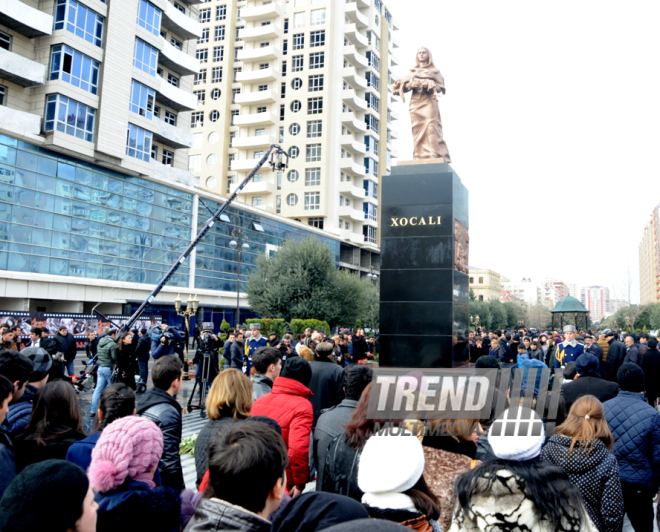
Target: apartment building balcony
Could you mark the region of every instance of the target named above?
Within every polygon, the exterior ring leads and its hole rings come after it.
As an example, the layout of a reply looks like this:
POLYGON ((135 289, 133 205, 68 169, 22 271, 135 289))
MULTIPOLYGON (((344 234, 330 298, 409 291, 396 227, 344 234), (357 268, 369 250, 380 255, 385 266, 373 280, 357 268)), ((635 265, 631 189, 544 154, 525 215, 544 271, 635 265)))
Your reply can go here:
POLYGON ((34 135, 40 135, 41 131, 41 116, 39 115, 4 106, 0 106, 0 128, 4 130, 8 130, 23 134, 34 135))
POLYGON ((390 116, 392 120, 399 120, 400 118, 398 112, 397 112, 392 109, 390 109, 390 116))
POLYGON ((154 140, 175 148, 176 149, 191 148, 193 143, 193 135, 190 130, 171 125, 159 118, 155 117, 152 119, 155 127, 154 133, 154 140))
POLYGON ((351 197, 362 201, 365 197, 365 192, 364 188, 358 187, 354 185, 351 181, 345 181, 339 183, 339 192, 346 195, 351 196, 351 197))
MULTIPOLYGON (((240 195, 251 195, 255 194, 264 195, 276 193, 276 185, 272 182, 268 180, 263 180, 258 182, 251 181, 241 190, 240 195)), ((230 185, 230 194, 235 191, 239 184, 238 183, 230 185)), ((258 161, 255 162, 250 169, 251 170, 258 161)), ((241 161, 233 161, 237 163, 241 161)))
POLYGON ((258 26, 247 28, 243 28, 239 30, 239 39, 247 42, 254 41, 266 41, 270 39, 275 39, 280 37, 281 30, 273 23, 263 26, 258 26))
POLYGON ((340 229, 340 237, 342 240, 357 244, 364 244, 364 237, 362 233, 355 233, 348 229, 340 229))
POLYGON ((376 119, 380 121, 380 113, 373 108, 370 107, 369 106, 365 112, 369 114, 372 114, 376 119))
POLYGON ((276 19, 282 15, 282 8, 274 2, 266 5, 246 7, 241 10, 241 18, 247 22, 259 22, 276 19))
POLYGON ((362 34, 354 23, 344 25, 344 33, 351 43, 360 48, 368 47, 368 40, 366 36, 362 34))
POLYGON ((273 125, 277 122, 278 118, 273 112, 268 111, 260 113, 253 113, 234 116, 234 120, 233 125, 246 127, 253 126, 253 127, 260 126, 273 125))
POLYGON ((240 137, 233 137, 231 144, 232 148, 242 149, 265 148, 277 142, 273 135, 252 135, 254 136, 240 137))
POLYGON ((272 103, 278 100, 279 96, 272 88, 271 90, 261 91, 243 92, 235 96, 235 103, 239 104, 248 105, 272 103))
POLYGON ((400 61, 398 55, 395 53, 390 53, 389 56, 390 57, 392 66, 396 66, 400 64, 400 61))
POLYGON ((178 111, 189 111, 197 109, 197 97, 192 93, 171 85, 167 80, 160 78, 156 78, 160 80, 160 86, 157 90, 156 95, 156 101, 161 103, 178 111))
POLYGON ((364 212, 360 209, 356 209, 351 206, 342 206, 338 208, 338 213, 339 217, 347 219, 354 221, 364 222, 364 212))
MULTIPOLYGON (((396 33, 392 32, 392 41, 393 45, 395 48, 399 48, 400 46, 400 41, 399 37, 396 33)), ((397 29, 397 27, 395 24, 394 29, 397 29)))
POLYGON ((200 68, 200 63, 198 59, 178 49, 161 37, 162 47, 159 53, 158 62, 170 70, 181 75, 192 75, 198 73, 200 68))
POLYGON ((378 199, 371 196, 365 195, 362 201, 370 203, 376 206, 378 205, 378 199))
POLYGON ((365 78, 356 72, 355 67, 344 67, 342 71, 342 75, 345 80, 349 83, 354 86, 358 86, 362 88, 367 88, 367 82, 365 78))
POLYGON ((398 131, 394 128, 391 128, 390 131, 390 137, 393 139, 398 139, 399 137, 398 131))
POLYGON ((358 10, 358 5, 355 3, 346 4, 345 14, 348 19, 358 27, 363 28, 367 27, 369 25, 369 21, 367 17, 358 10))
POLYGON ((245 83, 250 83, 274 81, 280 77, 279 69, 274 67, 270 67, 265 69, 257 69, 250 71, 243 71, 236 74, 236 78, 237 82, 247 84, 245 83))
POLYGON ((367 152, 364 143, 356 141, 352 135, 342 135, 340 138, 342 147, 354 153, 359 155, 363 155, 367 152))
POLYGON ((171 2, 167 1, 161 22, 161 26, 185 39, 192 39, 201 36, 202 32, 202 24, 196 20, 178 10, 171 2))
POLYGON ((350 61, 355 66, 367 68, 369 65, 368 61, 365 55, 357 50, 357 48, 353 45, 348 45, 343 47, 344 57, 350 61))
POLYGON ((29 38, 52 34, 53 20, 53 16, 42 11, 34 8, 19 0, 0 0, 0 24, 1 24, 29 38))
POLYGON ((349 128, 356 130, 363 133, 367 131, 366 124, 362 121, 358 120, 352 112, 343 112, 342 115, 342 124, 349 128))
POLYGON ((390 157, 393 158, 399 158, 399 151, 394 149, 389 149, 390 153, 390 157))
MULTIPOLYGON (((363 219, 364 225, 370 226, 376 228, 378 228, 378 224, 376 220, 373 220, 369 218, 365 218, 363 219)), ((364 212, 363 214, 363 218, 365 216, 364 212)))
POLYGON ((256 62, 268 61, 279 58, 281 53, 279 47, 272 45, 264 47, 258 47, 250 49, 240 49, 237 56, 238 60, 244 63, 244 64, 256 62))
POLYGON ((360 7, 363 8, 367 8, 371 6, 371 0, 356 0, 356 4, 360 7))
POLYGON ((341 170, 350 175, 354 177, 361 177, 365 176, 365 171, 364 166, 360 164, 356 164, 354 160, 348 158, 340 159, 339 165, 341 170))
POLYGON ((36 62, 16 53, 0 48, 0 77, 23 87, 28 87, 45 84, 46 76, 46 65, 36 62))
POLYGON ((359 97, 354 89, 344 89, 342 92, 342 101, 347 105, 353 108, 357 108, 358 111, 365 111, 367 108, 367 104, 365 99, 359 97))

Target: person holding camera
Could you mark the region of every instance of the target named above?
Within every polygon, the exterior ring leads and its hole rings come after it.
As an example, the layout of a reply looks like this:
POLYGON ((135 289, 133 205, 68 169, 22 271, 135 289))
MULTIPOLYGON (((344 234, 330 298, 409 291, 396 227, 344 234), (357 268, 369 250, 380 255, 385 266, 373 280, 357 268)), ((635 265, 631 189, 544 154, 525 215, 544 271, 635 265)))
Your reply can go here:
MULTIPOLYGON (((209 387, 219 372, 219 362, 218 357, 220 341, 211 329, 203 329, 200 334, 198 346, 193 360, 188 362, 189 365, 196 365, 196 378, 198 381, 203 380, 205 371, 205 358, 208 357, 208 364, 207 385, 209 387)), ((201 397, 201 386, 200 388, 200 399, 201 397)))

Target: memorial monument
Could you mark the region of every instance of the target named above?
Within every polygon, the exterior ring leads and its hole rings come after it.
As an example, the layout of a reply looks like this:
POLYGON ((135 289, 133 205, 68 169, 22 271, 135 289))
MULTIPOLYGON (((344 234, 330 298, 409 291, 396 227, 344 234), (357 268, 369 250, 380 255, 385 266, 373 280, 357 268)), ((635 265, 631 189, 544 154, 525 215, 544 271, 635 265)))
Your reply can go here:
POLYGON ((393 91, 405 100, 405 94, 411 91, 410 112, 414 143, 413 161, 400 163, 392 169, 391 175, 383 176, 381 205, 380 365, 386 367, 451 367, 464 364, 462 353, 468 333, 469 301, 468 255, 469 245, 468 191, 449 164, 450 156, 444 140, 437 96, 445 93, 444 79, 434 64, 430 51, 423 47, 416 54, 416 65, 404 78, 395 82, 393 91))

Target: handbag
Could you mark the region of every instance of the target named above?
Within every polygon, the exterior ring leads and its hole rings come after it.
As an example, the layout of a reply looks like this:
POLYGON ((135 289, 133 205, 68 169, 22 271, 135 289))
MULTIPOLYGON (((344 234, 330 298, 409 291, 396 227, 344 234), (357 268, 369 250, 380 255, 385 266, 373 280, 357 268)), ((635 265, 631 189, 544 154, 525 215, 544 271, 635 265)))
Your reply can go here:
POLYGON ((118 366, 114 366, 114 367, 112 371, 110 382, 111 380, 111 384, 115 384, 121 382, 121 374, 119 369, 118 366))

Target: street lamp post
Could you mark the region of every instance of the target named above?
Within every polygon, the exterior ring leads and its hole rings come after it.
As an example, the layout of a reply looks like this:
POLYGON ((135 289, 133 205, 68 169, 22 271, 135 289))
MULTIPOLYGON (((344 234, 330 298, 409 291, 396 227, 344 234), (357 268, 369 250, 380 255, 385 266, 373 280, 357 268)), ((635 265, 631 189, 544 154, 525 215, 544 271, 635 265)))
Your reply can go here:
MULTIPOLYGON (((187 302, 186 310, 181 310, 182 301, 179 293, 174 302, 177 315, 184 317, 187 336, 189 337, 190 333, 189 320, 190 317, 196 315, 197 310, 199 305, 199 301, 196 294, 194 297, 190 293, 187 302)), ((189 380, 188 361, 188 339, 186 339, 184 347, 185 358, 184 363, 184 369, 183 380, 189 380)))
POLYGON ((370 266, 370 273, 369 273, 365 276, 371 280, 373 284, 376 284, 376 281, 378 277, 378 274, 375 273, 373 266, 370 266))
POLYGON ((237 279, 236 302, 235 329, 237 329, 240 325, 240 286, 241 260, 242 252, 247 252, 251 248, 247 242, 242 242, 248 240, 248 235, 240 228, 235 228, 231 231, 231 235, 235 240, 229 241, 229 246, 231 249, 238 250, 238 264, 237 279))

